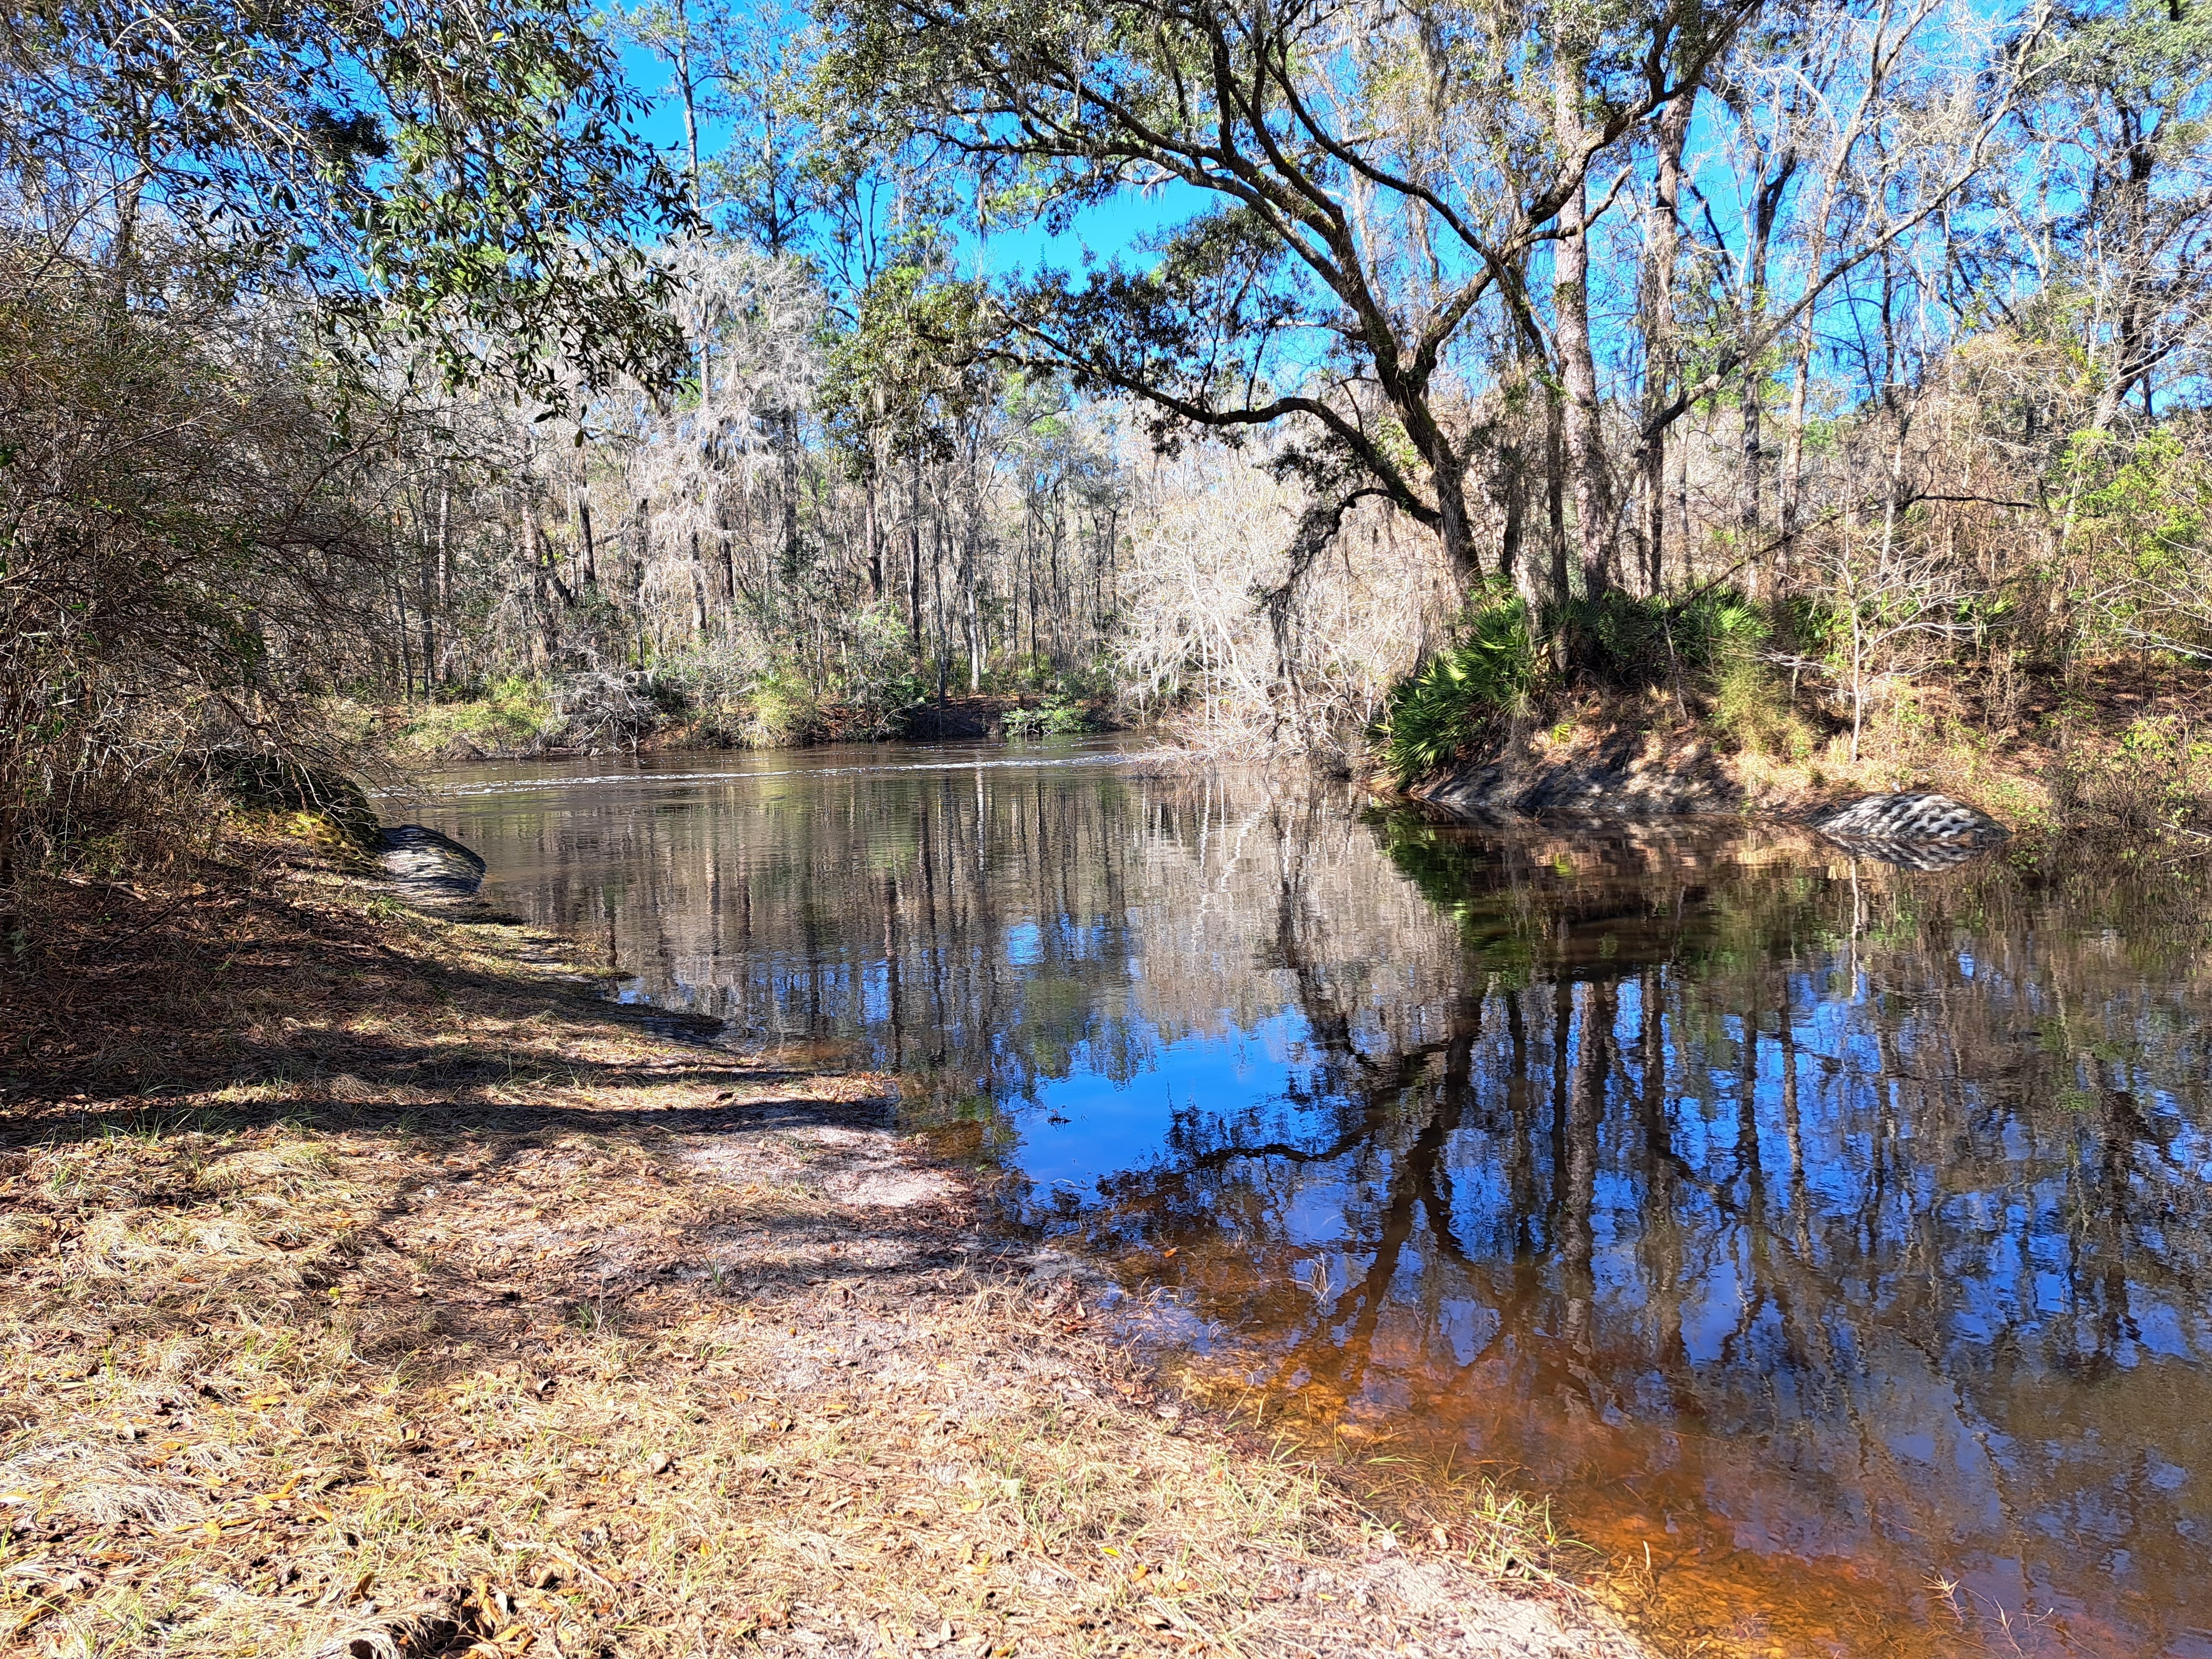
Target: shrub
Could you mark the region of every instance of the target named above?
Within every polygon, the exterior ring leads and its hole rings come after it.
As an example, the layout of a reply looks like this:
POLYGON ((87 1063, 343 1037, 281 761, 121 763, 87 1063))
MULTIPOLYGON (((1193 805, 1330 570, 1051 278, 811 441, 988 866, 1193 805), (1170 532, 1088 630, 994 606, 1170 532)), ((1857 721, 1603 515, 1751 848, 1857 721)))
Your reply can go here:
POLYGON ((1547 621, 1571 641, 1575 666, 1585 674, 1626 690, 1663 684, 1681 672, 1718 672, 1746 658, 1767 639, 1771 630, 1766 618, 1754 604, 1733 589, 1707 588, 1680 600, 1633 596, 1620 590, 1609 590, 1595 601, 1572 599, 1547 621))
POLYGON ((1042 719, 1044 730, 1050 734, 1066 735, 1082 732, 1090 729, 1091 723, 1089 711, 1079 702, 1066 694, 1045 697, 1037 711, 1042 719))
POLYGON ((320 840, 331 836, 360 848, 375 845, 380 818, 363 791, 353 780, 326 769, 308 766, 274 752, 228 750, 210 757, 210 775, 234 802, 250 811, 277 816, 307 839, 320 840))
POLYGON ((2173 717, 2145 717, 2134 721, 2111 754, 2069 756, 2051 775, 2052 803, 2067 829, 2110 835, 2132 843, 2151 843, 2174 834, 2198 839, 2212 823, 2212 741, 2173 717))
POLYGON ((541 682, 512 674, 494 678, 475 696, 412 708, 391 738, 401 752, 444 757, 535 753, 550 739, 560 721, 552 696, 541 682))
POLYGON ((372 652, 385 615, 386 533, 349 491, 369 474, 368 445, 334 445, 330 416, 276 321, 212 308, 202 273, 161 269, 154 252, 129 283, 18 234, 15 220, 0 242, 0 939, 27 934, 18 883, 88 854, 109 870, 156 864, 204 834, 207 788, 217 756, 267 750, 317 767, 340 761, 320 717, 320 693, 372 652), (161 303, 139 312, 124 302, 125 289, 161 294, 161 303))
POLYGON ((679 664, 656 663, 635 678, 635 684, 656 714, 672 718, 690 714, 698 704, 701 685, 700 675, 689 664, 679 664))
POLYGON ((1817 736, 1812 726, 1793 708, 1786 686, 1771 665, 1747 652, 1735 654, 1721 665, 1714 685, 1712 723, 1740 749, 1786 760, 1802 760, 1814 750, 1817 736))
POLYGON ((865 718, 868 735, 879 738, 893 736, 903 728, 908 713, 927 698, 927 684, 907 635, 903 620, 893 605, 878 604, 862 612, 854 630, 841 684, 842 698, 865 718))
POLYGON ((797 746, 814 739, 823 723, 820 702, 803 680, 782 672, 772 672, 759 678, 749 695, 742 739, 747 747, 767 748, 797 746))
POLYGON ((592 669, 565 675, 553 692, 552 710, 558 721, 554 740, 563 745, 589 751, 635 745, 659 726, 665 708, 681 709, 686 702, 678 688, 644 674, 592 669))
POLYGON ((1018 708, 1006 711, 1001 721, 1009 739, 1042 735, 1071 735, 1090 731, 1092 723, 1089 709, 1070 696, 1056 695, 1044 697, 1036 709, 1018 708))
POLYGON ((1460 641, 1431 656, 1391 692, 1376 732, 1382 741, 1382 760, 1387 769, 1401 785, 1438 770, 1495 730, 1503 718, 1522 705, 1534 680, 1535 659, 1527 608, 1518 596, 1493 591, 1475 601, 1460 641))

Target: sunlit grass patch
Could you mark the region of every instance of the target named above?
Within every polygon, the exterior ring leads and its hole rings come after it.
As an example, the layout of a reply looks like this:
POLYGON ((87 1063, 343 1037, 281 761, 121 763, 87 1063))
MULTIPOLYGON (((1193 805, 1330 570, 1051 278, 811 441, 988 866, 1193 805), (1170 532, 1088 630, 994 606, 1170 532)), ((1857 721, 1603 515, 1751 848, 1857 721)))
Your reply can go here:
POLYGON ((538 680, 510 675, 488 682, 477 696, 408 706, 384 735, 395 751, 404 756, 439 758, 468 755, 495 756, 535 753, 562 723, 549 687, 538 680))

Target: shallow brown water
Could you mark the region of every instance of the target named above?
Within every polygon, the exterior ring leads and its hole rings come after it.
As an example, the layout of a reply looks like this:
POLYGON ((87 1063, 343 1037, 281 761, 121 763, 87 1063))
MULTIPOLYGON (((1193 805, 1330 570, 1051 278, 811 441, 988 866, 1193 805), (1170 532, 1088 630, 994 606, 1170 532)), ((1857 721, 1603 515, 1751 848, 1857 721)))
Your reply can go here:
POLYGON ((2212 1655, 2212 951, 2202 891, 2184 876, 2104 869, 2039 878, 1994 858, 1933 873, 1854 862, 1791 835, 1727 828, 1480 834, 1376 814, 1352 791, 1158 775, 1105 746, 1060 750, 890 748, 477 767, 444 777, 415 815, 483 852, 500 902, 609 945, 629 997, 720 1017, 739 1046, 813 1046, 913 1078, 916 1112, 957 1123, 1004 1170, 1013 1216, 1176 1289, 1202 1364, 1259 1400, 1551 1491, 1570 1529, 1640 1571, 1648 1544, 1661 1632, 1732 1653, 2212 1655))

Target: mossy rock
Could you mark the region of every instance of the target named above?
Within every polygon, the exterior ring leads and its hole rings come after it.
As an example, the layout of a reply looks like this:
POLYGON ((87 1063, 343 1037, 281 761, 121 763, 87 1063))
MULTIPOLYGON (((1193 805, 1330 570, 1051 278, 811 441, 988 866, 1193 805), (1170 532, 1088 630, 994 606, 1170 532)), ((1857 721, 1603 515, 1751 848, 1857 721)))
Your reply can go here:
POLYGON ((214 770, 226 791, 244 808, 274 816, 286 831, 313 843, 356 853, 374 851, 379 848, 380 819, 363 791, 351 779, 268 753, 218 757, 214 770))
POLYGON ((295 810, 273 815, 276 825, 283 832, 341 859, 359 860, 368 849, 356 830, 331 812, 319 809, 295 810))

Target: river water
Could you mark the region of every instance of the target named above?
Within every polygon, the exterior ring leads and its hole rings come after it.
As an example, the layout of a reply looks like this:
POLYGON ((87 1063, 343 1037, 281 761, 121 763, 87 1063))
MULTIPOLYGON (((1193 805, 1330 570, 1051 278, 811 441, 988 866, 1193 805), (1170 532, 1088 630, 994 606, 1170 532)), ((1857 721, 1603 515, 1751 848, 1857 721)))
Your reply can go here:
POLYGON ((1009 1219, 1097 1252, 1131 1283, 1171 1288, 1188 1317, 1194 1374, 1302 1425, 1554 1495, 1561 1524, 1638 1582, 1662 1647, 1745 1655, 2212 1654, 2212 922, 2188 869, 2033 878, 1999 855, 1931 872, 1853 860, 1794 833, 1722 826, 1481 833, 1378 812, 1353 788, 1175 771, 1127 749, 1100 743, 1056 749, 898 747, 482 765, 437 777, 410 813, 481 851, 496 902, 605 950, 626 998, 720 1018, 726 1043, 900 1073, 911 1114, 996 1170, 1009 1219))

